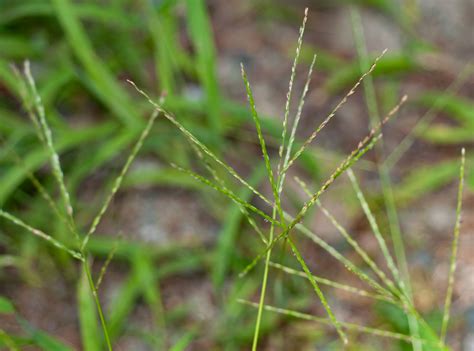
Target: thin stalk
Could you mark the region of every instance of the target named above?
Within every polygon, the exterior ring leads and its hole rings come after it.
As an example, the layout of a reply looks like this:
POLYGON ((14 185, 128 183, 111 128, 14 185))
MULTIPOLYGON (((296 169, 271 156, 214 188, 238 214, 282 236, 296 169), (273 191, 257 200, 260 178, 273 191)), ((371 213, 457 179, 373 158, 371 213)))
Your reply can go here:
POLYGON ((25 61, 24 66, 24 73, 34 100, 34 104, 39 122, 39 126, 42 132, 46 146, 50 154, 53 173, 58 183, 61 195, 68 215, 71 219, 73 216, 73 210, 68 192, 65 185, 63 172, 60 165, 59 157, 54 147, 51 131, 47 123, 44 108, 40 96, 37 91, 35 82, 31 73, 29 61, 25 61))
MULTIPOLYGON (((324 278, 319 276, 313 275, 314 279, 320 284, 328 286, 354 294, 365 297, 384 301, 393 303, 396 301, 382 294, 373 293, 363 289, 340 283, 324 278)), ((278 263, 270 262, 270 266, 280 270, 288 274, 297 276, 308 279, 306 273, 296 270, 278 263)))
POLYGON ((457 265, 457 255, 459 238, 461 223, 462 201, 464 182, 465 156, 465 149, 462 147, 461 156, 461 162, 459 178, 458 196, 456 210, 456 219, 454 231, 454 235, 451 252, 450 266, 448 278, 448 285, 446 295, 441 329, 440 338, 443 343, 445 342, 448 326, 450 315, 450 310, 452 299, 456 267, 457 265))
POLYGON ((14 224, 23 228, 27 230, 34 235, 48 242, 59 249, 64 251, 68 253, 73 257, 78 260, 83 261, 84 259, 81 253, 77 251, 71 249, 66 246, 62 243, 55 239, 51 236, 38 229, 34 228, 13 215, 0 209, 0 216, 8 220, 14 224))
POLYGON ((345 104, 350 96, 353 95, 358 87, 366 77, 370 75, 377 65, 378 61, 384 56, 387 50, 385 49, 374 61, 374 62, 367 72, 364 73, 349 91, 339 102, 330 113, 326 117, 323 121, 304 142, 302 146, 298 149, 294 156, 290 159, 286 167, 283 168, 283 172, 286 172, 291 165, 298 159, 307 147, 308 147, 321 131, 330 121, 335 115, 338 110, 345 104))
POLYGON ((83 266, 88 280, 89 286, 93 295, 96 306, 98 312, 106 343, 108 350, 112 351, 112 347, 108 331, 107 325, 105 319, 100 301, 98 295, 97 290, 94 284, 90 270, 86 259, 83 259, 83 266))

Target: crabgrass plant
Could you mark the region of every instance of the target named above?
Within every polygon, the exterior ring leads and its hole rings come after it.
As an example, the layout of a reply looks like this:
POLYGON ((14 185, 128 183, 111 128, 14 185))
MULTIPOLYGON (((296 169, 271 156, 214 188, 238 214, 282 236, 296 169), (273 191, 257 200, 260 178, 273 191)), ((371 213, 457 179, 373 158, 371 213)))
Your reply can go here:
MULTIPOLYGON (((61 203, 56 203, 32 173, 29 178, 58 218, 65 223, 73 238, 74 245, 69 245, 26 223, 12 213, 0 209, 0 216, 70 255, 80 263, 82 268, 79 293, 80 324, 84 348, 88 350, 112 349, 110 334, 98 294, 98 290, 107 268, 114 255, 114 249, 109 255, 96 280, 91 274, 91 260, 88 254, 88 242, 96 230, 156 119, 160 115, 167 119, 185 136, 211 176, 206 176, 176 165, 174 167, 232 200, 260 238, 263 246, 260 252, 239 275, 243 279, 258 263, 264 261, 259 301, 238 300, 243 304, 256 309, 256 315, 252 349, 257 351, 262 330, 262 315, 268 312, 313 322, 333 328, 343 344, 351 343, 350 333, 363 333, 378 337, 404 341, 421 350, 448 350, 445 343, 449 320, 456 266, 457 249, 460 231, 465 154, 462 150, 455 227, 448 281, 441 331, 437 333, 432 329, 417 310, 407 286, 408 274, 391 255, 389 247, 351 167, 382 139, 382 127, 395 115, 406 100, 406 95, 384 117, 373 121, 371 129, 352 152, 344 158, 319 189, 311 191, 305 183, 296 177, 296 181, 308 195, 308 199, 293 216, 283 208, 282 198, 287 172, 361 84, 365 84, 366 91, 372 88, 363 81, 370 75, 385 52, 378 56, 359 79, 300 147, 294 151, 296 133, 316 60, 314 55, 294 117, 290 120, 293 88, 307 17, 306 9, 297 44, 295 58, 292 66, 283 118, 280 146, 276 154, 277 160, 273 159, 265 141, 250 82, 242 64, 241 71, 264 162, 264 166, 271 189, 271 198, 261 192, 197 138, 172 114, 163 108, 162 101, 155 101, 145 92, 129 81, 154 107, 148 123, 138 139, 98 213, 85 233, 78 230, 75 220, 75 214, 65 182, 58 154, 55 149, 52 132, 47 122, 44 109, 27 61, 22 74, 17 72, 21 87, 26 110, 34 126, 38 137, 48 151, 50 165, 60 193, 61 203), (357 241, 321 203, 320 198, 343 173, 348 175, 377 242, 381 249, 389 273, 370 256, 357 241), (401 309, 409 319, 416 323, 417 328, 411 329, 409 335, 341 320, 336 314, 327 297, 326 288, 338 289, 376 301, 383 301, 401 309), (289 275, 306 279, 323 307, 326 316, 315 316, 298 311, 271 305, 266 302, 269 277, 272 268, 289 275), (304 236, 320 247, 365 284, 366 288, 357 287, 315 275, 311 271, 295 240, 296 233, 304 236), (302 223, 309 210, 316 205, 370 270, 357 265, 302 223), (232 190, 222 176, 222 172, 226 173, 249 192, 263 201, 264 207, 259 208, 232 190), (291 251, 301 269, 293 269, 272 258, 274 247, 281 243, 283 249, 291 251), (103 337, 98 333, 97 316, 100 321, 103 337), (259 218, 264 220, 260 226, 259 218)), ((402 245, 395 251, 404 249, 402 245)))
POLYGON ((0 216, 70 255, 81 263, 82 273, 78 294, 79 309, 82 338, 85 350, 98 350, 103 349, 103 344, 109 350, 113 350, 102 306, 98 294, 98 287, 113 256, 113 249, 98 277, 95 281, 91 271, 91 260, 88 254, 87 247, 89 240, 96 230, 117 191, 120 187, 127 171, 140 150, 145 139, 149 133, 158 114, 155 110, 152 114, 146 126, 138 139, 119 174, 99 211, 85 234, 80 233, 76 224, 74 211, 66 185, 58 154, 55 150, 52 131, 48 124, 41 98, 37 90, 35 82, 31 73, 30 64, 26 61, 22 72, 14 68, 18 80, 25 109, 34 126, 37 136, 48 152, 50 166, 59 191, 61 202, 56 203, 39 181, 31 172, 28 175, 33 184, 51 208, 56 217, 65 223, 69 232, 73 237, 73 245, 64 243, 43 231, 29 225, 13 214, 0 209, 0 216), (100 321, 103 333, 103 340, 99 335, 96 327, 97 314, 100 321), (94 303, 96 310, 93 309, 94 303))
MULTIPOLYGON (((373 124, 368 134, 331 174, 318 190, 312 192, 300 179, 296 180, 308 194, 308 198, 294 217, 284 210, 282 202, 282 193, 285 186, 285 178, 289 169, 336 114, 361 84, 365 83, 366 97, 372 85, 363 81, 370 75, 385 52, 378 57, 329 114, 297 150, 293 151, 295 137, 316 60, 315 55, 310 66, 305 85, 289 133, 290 115, 294 81, 307 18, 306 10, 298 41, 290 78, 282 124, 282 133, 276 161, 272 159, 264 137, 251 86, 243 64, 241 71, 272 195, 268 197, 255 188, 230 165, 221 159, 184 127, 174 116, 131 81, 136 90, 146 98, 156 110, 178 128, 188 140, 212 177, 208 177, 176 165, 173 166, 233 201, 260 237, 264 247, 239 275, 242 279, 262 260, 264 266, 258 303, 245 300, 238 300, 243 304, 256 308, 257 312, 252 346, 252 350, 257 350, 264 311, 276 313, 300 319, 313 321, 334 328, 343 344, 350 343, 348 332, 357 332, 411 343, 416 349, 433 350, 448 350, 445 342, 454 278, 461 212, 465 151, 462 151, 456 220, 442 330, 438 335, 423 318, 414 305, 408 285, 408 272, 403 261, 397 264, 391 253, 373 212, 370 208, 351 168, 361 157, 375 146, 382 138, 381 128, 396 114, 407 99, 404 95, 397 105, 390 110, 384 118, 372 119, 373 124), (416 326, 408 335, 342 321, 336 315, 321 287, 322 285, 349 292, 372 299, 384 301, 400 308, 410 320, 414 321, 416 326), (326 208, 320 202, 321 195, 344 173, 348 174, 359 201, 381 250, 390 274, 386 274, 384 270, 359 244, 326 208), (297 311, 266 304, 266 294, 271 267, 287 274, 306 278, 325 311, 327 317, 317 317, 297 311), (351 273, 368 285, 368 289, 361 289, 312 274, 293 237, 294 231, 306 236, 337 260, 351 273), (369 267, 373 274, 359 267, 303 224, 302 220, 314 204, 318 206, 348 243, 369 267), (265 208, 259 208, 238 196, 218 174, 222 169, 243 186, 264 202, 265 208), (302 270, 296 270, 272 260, 272 252, 276 245, 283 242, 283 248, 289 248, 302 270), (268 234, 264 235, 265 230, 259 227, 254 216, 262 217, 265 223, 269 223, 268 234)), ((401 233, 397 232, 391 237, 396 245, 397 261, 405 255, 403 245, 399 242, 401 233)), ((382 169, 381 174, 387 171, 382 169)))

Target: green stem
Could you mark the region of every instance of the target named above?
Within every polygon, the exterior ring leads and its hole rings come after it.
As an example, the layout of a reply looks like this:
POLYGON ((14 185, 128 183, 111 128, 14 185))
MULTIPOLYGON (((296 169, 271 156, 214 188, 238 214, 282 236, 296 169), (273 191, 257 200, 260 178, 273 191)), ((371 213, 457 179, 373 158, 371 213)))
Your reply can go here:
POLYGON ((83 267, 85 272, 86 273, 90 288, 93 295, 96 306, 99 316, 104 335, 108 350, 112 351, 112 347, 107 327, 105 319, 98 295, 97 290, 94 284, 92 277, 87 260, 84 255, 83 267))

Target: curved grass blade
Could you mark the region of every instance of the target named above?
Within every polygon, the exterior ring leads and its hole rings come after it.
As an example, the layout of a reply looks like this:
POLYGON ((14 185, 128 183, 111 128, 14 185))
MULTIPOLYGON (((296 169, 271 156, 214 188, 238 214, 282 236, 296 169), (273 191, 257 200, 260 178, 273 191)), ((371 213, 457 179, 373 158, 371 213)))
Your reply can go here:
POLYGON ((51 130, 46 120, 45 111, 40 96, 37 91, 35 82, 31 73, 29 61, 25 61, 24 66, 24 73, 33 99, 37 117, 37 121, 34 126, 39 122, 40 134, 43 135, 42 141, 43 141, 50 154, 50 160, 53 171, 53 174, 57 181, 64 204, 69 218, 72 219, 73 215, 73 208, 71 204, 70 196, 64 181, 64 175, 60 164, 59 157, 54 146, 51 130))

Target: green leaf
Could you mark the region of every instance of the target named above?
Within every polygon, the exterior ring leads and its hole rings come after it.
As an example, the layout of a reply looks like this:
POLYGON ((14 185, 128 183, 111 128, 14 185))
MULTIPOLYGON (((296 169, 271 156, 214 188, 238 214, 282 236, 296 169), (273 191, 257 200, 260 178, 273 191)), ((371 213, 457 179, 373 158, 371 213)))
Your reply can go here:
POLYGON ((15 309, 12 302, 7 298, 3 296, 0 295, 0 314, 11 314, 15 313, 15 309))
POLYGON ((220 114, 220 96, 216 70, 216 57, 211 25, 208 15, 205 1, 201 0, 187 0, 187 13, 188 32, 197 55, 196 59, 196 63, 199 79, 205 91, 205 97, 207 108, 207 113, 209 125, 214 131, 215 139, 219 136, 222 125, 222 120, 220 114))
POLYGON ((417 104, 443 112, 463 124, 469 124, 474 127, 474 104, 471 100, 450 94, 450 93, 438 91, 431 91, 421 94, 415 101, 417 104))
POLYGON ((102 102, 127 126, 132 127, 136 130, 139 126, 141 121, 137 118, 138 114, 130 99, 122 87, 118 84, 108 66, 104 64, 94 50, 90 41, 76 13, 75 8, 69 0, 55 0, 52 1, 58 19, 66 36, 66 38, 74 53, 88 74, 87 80, 90 80, 93 91, 102 102))
POLYGON ((96 308, 95 304, 89 285, 84 268, 78 285, 77 292, 78 310, 83 350, 88 351, 101 351, 101 338, 99 333, 100 329, 98 322, 96 308))
POLYGON ((421 135, 422 138, 429 141, 433 143, 444 144, 454 144, 469 143, 474 141, 474 126, 456 127, 451 127, 446 125, 438 124, 430 126, 426 131, 424 131, 421 135))
POLYGON ((171 347, 170 351, 185 351, 196 335, 196 331, 189 331, 179 338, 177 342, 171 347))
POLYGON ((31 342, 37 346, 42 350, 47 351, 73 351, 73 349, 63 343, 52 336, 39 329, 36 328, 29 324, 27 320, 20 319, 19 321, 22 326, 24 330, 28 335, 31 342))
MULTIPOLYGON (((389 303, 379 302, 376 306, 376 310, 379 316, 383 318, 383 320, 389 322, 393 329, 398 332, 403 334, 410 335, 408 320, 406 313, 398 306, 389 303)), ((423 351, 449 351, 447 347, 436 346, 440 341, 438 337, 431 328, 431 327, 424 323, 419 323, 419 334, 421 339, 429 343, 429 345, 422 345, 423 351)), ((407 343, 402 341, 401 343, 403 350, 412 350, 412 346, 407 343)))

